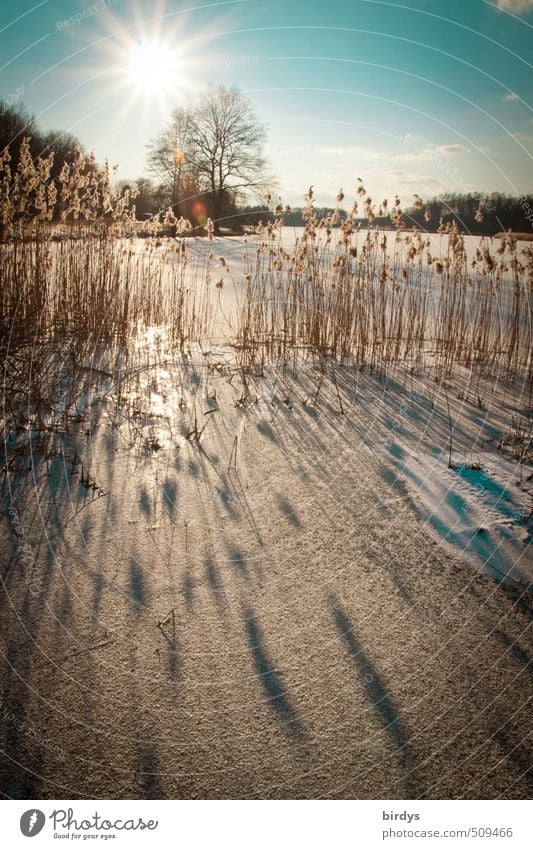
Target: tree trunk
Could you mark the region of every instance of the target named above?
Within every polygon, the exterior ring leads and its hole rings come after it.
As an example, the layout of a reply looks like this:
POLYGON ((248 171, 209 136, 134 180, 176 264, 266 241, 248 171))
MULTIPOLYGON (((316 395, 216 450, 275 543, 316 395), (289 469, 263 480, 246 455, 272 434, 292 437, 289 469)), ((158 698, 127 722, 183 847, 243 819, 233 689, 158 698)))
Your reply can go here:
POLYGON ((220 235, 220 223, 222 215, 223 199, 223 193, 221 189, 216 189, 213 193, 213 211, 214 235, 220 235))

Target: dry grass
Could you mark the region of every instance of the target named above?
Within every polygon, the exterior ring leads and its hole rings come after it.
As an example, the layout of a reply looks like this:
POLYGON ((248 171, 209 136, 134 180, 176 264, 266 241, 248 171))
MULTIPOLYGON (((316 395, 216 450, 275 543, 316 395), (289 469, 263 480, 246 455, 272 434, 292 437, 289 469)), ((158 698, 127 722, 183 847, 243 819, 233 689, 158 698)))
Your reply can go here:
MULTIPOLYGON (((398 198, 389 212, 395 231, 373 229, 374 205, 361 184, 357 191, 370 227, 361 233, 356 221, 357 203, 347 217, 339 211, 319 221, 313 206, 312 190, 308 193, 304 232, 289 251, 282 246, 282 220, 258 229, 259 239, 246 245, 245 276, 237 323, 228 322, 226 344, 234 346, 238 365, 245 370, 311 355, 379 369, 400 361, 414 367, 431 361, 446 372, 457 363, 485 373, 502 368, 526 374, 531 385, 531 304, 533 252, 529 247, 519 256, 514 238, 506 233, 496 250, 483 240, 469 266, 463 236, 452 226, 441 229, 441 252, 434 257, 428 236, 405 230, 398 198)), ((161 235, 170 224, 187 233, 190 223, 176 220, 170 211, 143 226, 152 234, 142 241, 133 237, 136 226, 132 195, 113 193, 108 167, 99 168, 92 157, 79 156, 55 181, 50 178, 51 158, 32 162, 27 144, 15 175, 4 153, 0 160, 2 182, 0 264, 0 346, 4 363, 4 420, 16 427, 21 421, 42 420, 57 406, 58 380, 70 370, 70 393, 76 393, 76 378, 87 363, 111 374, 124 367, 130 345, 150 328, 161 327, 177 349, 211 340, 213 314, 220 302, 221 281, 215 282, 220 261, 211 252, 195 259, 185 246, 161 235)))
POLYGON ((441 229, 442 256, 431 256, 431 240, 419 231, 383 232, 373 228, 361 235, 354 219, 347 218, 337 232, 331 218, 318 221, 309 205, 305 233, 290 253, 280 245, 277 227, 268 227, 246 274, 247 287, 237 342, 249 361, 256 358, 287 357, 293 349, 306 349, 319 355, 376 367, 383 363, 400 362, 422 363, 430 356, 447 369, 459 364, 488 370, 503 367, 531 375, 531 305, 533 252, 527 248, 519 258, 514 238, 506 235, 493 256, 483 239, 473 261, 468 265, 464 238, 453 226, 441 229))

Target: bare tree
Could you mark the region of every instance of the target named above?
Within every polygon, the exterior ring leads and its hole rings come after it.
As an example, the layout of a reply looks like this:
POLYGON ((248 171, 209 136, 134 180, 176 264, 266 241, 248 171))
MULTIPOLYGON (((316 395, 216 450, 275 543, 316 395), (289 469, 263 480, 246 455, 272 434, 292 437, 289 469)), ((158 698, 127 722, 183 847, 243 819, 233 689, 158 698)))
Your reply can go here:
POLYGON ((209 87, 196 102, 175 111, 169 124, 149 146, 149 167, 168 186, 173 205, 184 198, 181 189, 187 184, 189 195, 192 190, 205 194, 210 202, 216 233, 226 211, 247 194, 263 195, 274 187, 275 181, 268 173, 263 151, 266 134, 264 126, 257 117, 249 100, 237 88, 209 87))
POLYGON ((193 167, 188 155, 188 151, 191 144, 191 113, 189 108, 176 108, 172 114, 171 120, 152 142, 148 143, 148 164, 150 172, 164 186, 168 193, 168 202, 174 207, 183 199, 185 186, 190 187, 193 167))
POLYGON ((202 95, 191 117, 191 158, 196 168, 200 185, 211 193, 214 223, 217 230, 227 202, 235 203, 238 197, 250 192, 258 195, 263 194, 273 185, 273 179, 267 172, 263 149, 266 134, 264 126, 257 117, 249 100, 235 86, 230 89, 209 87, 202 95))

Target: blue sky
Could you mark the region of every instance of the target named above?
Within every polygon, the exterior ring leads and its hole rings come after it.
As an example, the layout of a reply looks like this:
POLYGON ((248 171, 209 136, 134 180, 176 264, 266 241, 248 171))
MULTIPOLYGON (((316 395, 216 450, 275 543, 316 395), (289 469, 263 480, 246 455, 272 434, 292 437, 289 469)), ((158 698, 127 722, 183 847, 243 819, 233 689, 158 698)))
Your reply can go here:
POLYGON ((268 129, 267 154, 280 183, 283 201, 299 203, 308 185, 314 184, 318 201, 331 203, 341 185, 349 199, 359 175, 376 199, 398 193, 407 203, 415 192, 426 198, 446 191, 497 190, 520 194, 533 191, 533 72, 527 57, 533 56, 533 0, 403 0, 322 0, 230 0, 226 2, 110 0, 18 0, 17 4, 3 4, 0 13, 0 96, 12 101, 20 99, 38 116, 42 127, 69 129, 102 159, 118 163, 122 177, 132 178, 145 172, 145 144, 162 127, 171 108, 209 83, 236 84, 247 93, 268 129), (131 79, 131 55, 140 39, 157 47, 159 56, 173 55, 176 73, 144 90, 131 79))

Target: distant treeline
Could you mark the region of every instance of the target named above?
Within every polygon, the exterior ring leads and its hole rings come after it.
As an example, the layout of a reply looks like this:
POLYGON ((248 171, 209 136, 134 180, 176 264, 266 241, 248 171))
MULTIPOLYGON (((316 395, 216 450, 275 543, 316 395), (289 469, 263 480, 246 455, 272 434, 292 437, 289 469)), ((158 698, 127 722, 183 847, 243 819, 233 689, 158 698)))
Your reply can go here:
MULTIPOLYGON (((407 228, 415 226, 428 232, 436 232, 441 224, 456 222, 461 231, 482 235, 493 235, 504 230, 510 229, 514 232, 533 233, 533 194, 517 197, 496 192, 489 195, 476 192, 465 194, 444 194, 430 200, 420 208, 408 207, 403 210, 402 218, 407 228)), ((286 226, 301 227, 305 223, 302 216, 303 208, 293 208, 290 212, 283 215, 286 226)), ((394 229, 389 216, 376 216, 373 221, 373 226, 394 229)), ((318 218, 324 217, 334 212, 332 207, 317 209, 318 218)), ((363 227, 367 225, 367 220, 361 217, 357 219, 363 227)), ((342 218, 346 216, 347 212, 342 212, 342 218)))
POLYGON ((520 197, 495 192, 487 195, 477 192, 465 194, 444 194, 431 200, 421 209, 407 209, 403 216, 409 226, 413 224, 421 228, 433 231, 437 229, 441 220, 444 224, 455 221, 461 230, 475 234, 486 234, 490 235, 510 229, 514 232, 533 232, 533 195, 524 195, 520 197), (426 210, 430 212, 431 218, 426 221, 426 210))
MULTIPOLYGON (((455 221, 462 232, 493 235, 504 230, 533 234, 533 194, 518 197, 495 192, 488 195, 476 192, 464 194, 446 193, 402 210, 402 220, 406 228, 416 227, 429 232, 436 232, 442 223, 447 224, 455 221)), ((18 164, 23 138, 29 137, 32 157, 46 156, 53 151, 54 159, 50 175, 52 179, 57 178, 64 164, 72 164, 78 147, 82 149, 80 141, 73 134, 58 130, 42 131, 33 116, 19 103, 13 103, 0 99, 0 154, 7 148, 10 154, 10 171, 13 176, 18 164)), ((136 191, 135 205, 138 219, 143 220, 166 210, 169 203, 175 207, 174 212, 193 219, 192 208, 202 201, 208 214, 212 214, 212 200, 209 192, 192 192, 182 201, 173 205, 167 189, 146 177, 141 177, 135 180, 119 182, 119 191, 130 188, 136 191)), ((266 205, 239 206, 229 192, 220 221, 221 227, 239 232, 276 219, 273 208, 266 205)), ((283 218, 285 225, 291 227, 304 227, 303 208, 284 209, 283 218)), ((374 226, 393 229, 393 225, 389 216, 375 216, 372 222, 374 226)), ((314 207, 318 218, 325 218, 335 211, 330 207, 314 207)), ((362 217, 357 219, 364 228, 368 223, 366 218, 362 217)), ((339 218, 341 222, 349 214, 342 209, 339 218)))

